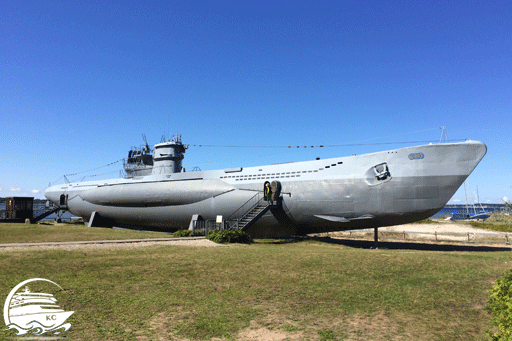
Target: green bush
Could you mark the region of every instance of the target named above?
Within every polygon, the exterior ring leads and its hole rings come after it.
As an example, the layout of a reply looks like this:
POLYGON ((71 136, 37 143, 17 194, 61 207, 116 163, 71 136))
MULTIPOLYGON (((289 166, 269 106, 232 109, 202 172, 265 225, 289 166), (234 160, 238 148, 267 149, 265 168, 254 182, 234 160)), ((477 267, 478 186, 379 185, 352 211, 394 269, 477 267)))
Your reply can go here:
POLYGON ((194 231, 188 230, 179 230, 173 233, 173 237, 188 237, 192 236, 192 232, 194 231))
POLYGON ((173 237, 183 237, 200 236, 204 236, 205 234, 205 230, 204 228, 202 229, 198 229, 193 231, 189 230, 179 230, 173 233, 173 237))
POLYGON ((500 213, 502 212, 498 213, 495 213, 491 214, 490 218, 487 219, 486 222, 493 222, 508 223, 512 223, 512 217, 510 214, 506 213, 500 213))
POLYGON ((491 338, 493 340, 499 340, 512 341, 512 269, 502 278, 497 280, 491 291, 491 296, 486 308, 493 316, 492 323, 497 326, 498 332, 494 333, 489 331, 486 332, 491 338))
POLYGON ((214 230, 209 232, 206 236, 206 238, 214 242, 219 243, 244 243, 248 244, 253 242, 252 237, 243 231, 218 230, 214 230))
POLYGON ((202 229, 198 229, 193 231, 193 236, 205 236, 205 230, 203 227, 202 229))

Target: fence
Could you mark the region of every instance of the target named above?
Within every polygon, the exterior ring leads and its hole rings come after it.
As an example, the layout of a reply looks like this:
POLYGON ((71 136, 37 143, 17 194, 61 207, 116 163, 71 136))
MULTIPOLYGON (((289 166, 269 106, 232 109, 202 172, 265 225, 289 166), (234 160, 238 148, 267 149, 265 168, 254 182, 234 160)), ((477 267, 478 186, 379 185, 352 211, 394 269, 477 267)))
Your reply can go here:
POLYGON ((195 222, 194 230, 198 230, 203 229, 206 236, 210 231, 222 229, 223 230, 236 230, 237 228, 237 221, 229 221, 225 220, 221 223, 217 223, 216 220, 199 220, 195 222))
MULTIPOLYGON (((428 240, 430 241, 445 242, 483 243, 487 243, 510 244, 512 241, 512 233, 493 233, 471 232, 437 232, 439 231, 429 232, 407 231, 379 231, 379 240, 384 240, 388 239, 393 240, 423 241, 428 240)), ((321 234, 321 236, 338 237, 360 239, 364 239, 368 238, 373 240, 374 236, 374 229, 365 229, 363 230, 354 230, 339 232, 333 232, 321 234)))

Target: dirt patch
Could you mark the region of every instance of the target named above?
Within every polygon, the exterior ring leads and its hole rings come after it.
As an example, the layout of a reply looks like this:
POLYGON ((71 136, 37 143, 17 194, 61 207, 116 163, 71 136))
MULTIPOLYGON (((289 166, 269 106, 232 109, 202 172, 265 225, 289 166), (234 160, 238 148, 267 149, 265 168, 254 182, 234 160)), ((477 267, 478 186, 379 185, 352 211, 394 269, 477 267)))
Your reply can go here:
POLYGON ((398 225, 379 228, 379 231, 386 232, 396 231, 400 232, 405 231, 412 231, 421 232, 432 233, 436 231, 440 233, 487 233, 491 232, 488 230, 476 228, 470 225, 459 224, 455 224, 451 222, 439 221, 438 223, 428 224, 412 224, 398 225))
MULTIPOLYGON (((150 329, 152 335, 158 335, 157 340, 167 340, 169 339, 166 326, 167 326, 169 320, 165 313, 161 312, 155 316, 149 321, 150 329)), ((139 341, 148 341, 150 337, 143 335, 146 331, 138 331, 134 333, 137 335, 136 338, 139 341)))
POLYGON ((159 240, 145 239, 125 241, 121 240, 116 240, 73 242, 56 242, 34 243, 22 243, 0 244, 0 251, 5 250, 41 249, 56 249, 69 250, 67 251, 78 249, 102 249, 135 248, 158 245, 177 246, 210 247, 226 246, 226 244, 218 244, 209 240, 204 238, 186 239, 181 240, 178 238, 170 238, 167 240, 159 240))
POLYGON ((237 334, 237 340, 250 341, 259 341, 261 340, 270 341, 299 340, 302 339, 303 333, 302 331, 288 331, 281 329, 269 329, 266 327, 260 325, 254 321, 251 321, 250 326, 237 334))
POLYGON ((156 340, 163 341, 169 340, 180 341, 190 341, 188 338, 178 337, 172 332, 168 329, 175 323, 183 321, 184 314, 180 311, 183 309, 178 309, 179 311, 174 314, 169 315, 169 313, 165 312, 161 312, 151 318, 149 321, 150 329, 149 327, 150 335, 154 335, 150 338, 144 335, 146 330, 135 332, 138 341, 156 340))
MULTIPOLYGON (((460 224, 455 224, 449 221, 439 221, 438 223, 428 224, 408 224, 382 227, 378 229, 379 235, 379 240, 418 241, 452 242, 465 243, 476 243, 482 245, 490 244, 494 245, 499 244, 509 244, 512 240, 512 234, 491 231, 484 229, 475 228, 470 225, 460 224)), ((366 239, 371 238, 373 241, 374 233, 374 229, 357 230, 336 232, 332 232, 318 235, 321 237, 326 236, 336 238, 361 238, 366 239)))
POLYGON ((366 340, 371 336, 371 340, 404 340, 423 339, 418 335, 407 331, 408 328, 414 329, 412 319, 397 316, 391 317, 382 313, 370 317, 368 316, 352 316, 344 320, 332 323, 336 329, 346 330, 346 334, 344 340, 358 341, 362 340, 366 340))

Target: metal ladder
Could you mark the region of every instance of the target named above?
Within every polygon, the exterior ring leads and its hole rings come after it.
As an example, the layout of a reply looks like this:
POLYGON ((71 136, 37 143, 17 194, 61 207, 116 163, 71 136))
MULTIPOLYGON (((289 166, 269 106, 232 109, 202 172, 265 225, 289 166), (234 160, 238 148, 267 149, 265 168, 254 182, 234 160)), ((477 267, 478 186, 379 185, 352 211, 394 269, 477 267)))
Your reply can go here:
POLYGON ((242 218, 238 220, 238 229, 244 231, 246 230, 252 225, 268 211, 271 207, 271 205, 267 205, 264 203, 262 204, 258 204, 246 213, 242 218))

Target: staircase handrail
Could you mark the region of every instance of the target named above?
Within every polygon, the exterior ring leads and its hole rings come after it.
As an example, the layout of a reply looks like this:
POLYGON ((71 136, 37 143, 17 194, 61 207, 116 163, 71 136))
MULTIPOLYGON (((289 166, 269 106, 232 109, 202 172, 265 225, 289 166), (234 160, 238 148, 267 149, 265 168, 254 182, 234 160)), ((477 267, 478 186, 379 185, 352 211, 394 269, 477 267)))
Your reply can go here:
POLYGON ((33 223, 45 218, 50 215, 54 213, 55 213, 61 209, 58 205, 57 207, 54 207, 37 216, 32 218, 31 221, 33 223))
POLYGON ((243 204, 227 218, 227 221, 235 220, 238 221, 248 212, 257 206, 263 199, 263 191, 259 191, 243 204))

